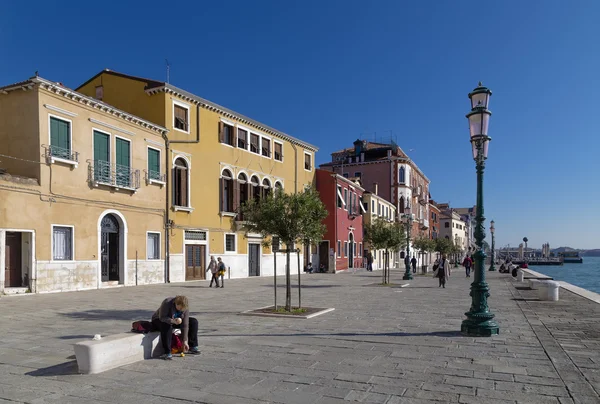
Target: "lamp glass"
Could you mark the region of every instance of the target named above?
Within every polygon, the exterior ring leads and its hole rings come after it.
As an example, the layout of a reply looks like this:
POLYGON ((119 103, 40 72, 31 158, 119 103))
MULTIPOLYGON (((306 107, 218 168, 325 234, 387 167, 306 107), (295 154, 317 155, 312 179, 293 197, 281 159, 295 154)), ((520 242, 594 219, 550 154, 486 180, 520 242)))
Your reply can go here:
POLYGON ((480 93, 472 94, 471 99, 471 103, 472 109, 476 107, 483 107, 488 108, 489 102, 489 93, 487 92, 482 92, 480 93))
POLYGON ((472 137, 482 135, 487 136, 488 131, 490 112, 484 109, 482 109, 473 112, 468 115, 470 131, 470 136, 472 137))

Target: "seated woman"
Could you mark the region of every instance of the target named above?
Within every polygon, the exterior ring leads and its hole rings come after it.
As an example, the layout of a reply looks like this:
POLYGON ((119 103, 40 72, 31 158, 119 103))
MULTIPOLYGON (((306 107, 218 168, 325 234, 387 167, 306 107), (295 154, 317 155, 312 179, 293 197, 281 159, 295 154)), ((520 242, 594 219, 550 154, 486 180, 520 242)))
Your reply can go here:
POLYGON ((186 296, 167 297, 162 303, 158 310, 152 315, 152 324, 154 329, 160 331, 161 335, 160 339, 165 353, 160 357, 167 360, 172 360, 171 347, 173 328, 181 329, 184 351, 191 354, 199 354, 198 341, 198 322, 194 317, 189 317, 188 300, 186 296))

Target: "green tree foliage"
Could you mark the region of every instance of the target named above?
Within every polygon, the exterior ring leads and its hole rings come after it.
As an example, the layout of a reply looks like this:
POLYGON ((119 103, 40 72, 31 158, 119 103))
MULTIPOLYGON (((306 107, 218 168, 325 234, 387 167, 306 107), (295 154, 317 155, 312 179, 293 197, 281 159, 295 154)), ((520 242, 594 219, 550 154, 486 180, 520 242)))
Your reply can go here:
POLYGON ((434 240, 435 242, 435 246, 434 250, 439 253, 442 254, 448 254, 452 253, 454 246, 454 245, 449 239, 443 238, 439 238, 434 240))
POLYGON ((371 244, 372 249, 378 250, 385 249, 385 255, 384 266, 382 274, 383 280, 383 284, 388 284, 390 279, 389 264, 389 251, 396 251, 406 246, 406 233, 403 225, 399 223, 393 223, 380 219, 376 219, 370 224, 364 226, 364 240, 371 244))
POLYGON ((428 253, 429 252, 434 252, 436 247, 435 240, 429 239, 428 237, 422 236, 418 238, 417 238, 412 241, 412 244, 415 249, 420 250, 420 254, 424 255, 428 253))
POLYGON ((325 232, 323 221, 327 216, 328 212, 320 199, 317 191, 313 188, 307 188, 303 192, 292 194, 287 194, 280 190, 264 198, 257 200, 252 199, 242 206, 240 210, 245 220, 244 227, 247 231, 262 234, 264 245, 270 245, 270 239, 275 236, 289 248, 286 252, 286 311, 291 311, 291 301, 290 246, 304 241, 319 242, 325 232))

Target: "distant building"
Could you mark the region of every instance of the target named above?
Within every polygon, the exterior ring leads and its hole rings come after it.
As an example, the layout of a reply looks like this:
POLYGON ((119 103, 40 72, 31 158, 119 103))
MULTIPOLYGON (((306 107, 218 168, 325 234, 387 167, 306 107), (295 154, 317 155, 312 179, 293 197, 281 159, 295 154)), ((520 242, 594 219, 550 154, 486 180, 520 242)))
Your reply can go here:
MULTIPOLYGON (((363 215, 363 221, 365 225, 371 224, 374 220, 379 219, 385 220, 389 222, 393 222, 397 216, 396 211, 396 207, 391 203, 382 198, 377 195, 378 191, 376 186, 373 193, 366 191, 363 195, 363 200, 365 211, 363 215)), ((373 270, 383 268, 384 260, 384 254, 385 250, 374 250, 366 241, 364 247, 365 248, 363 257, 369 252, 371 252, 373 256, 373 270)), ((396 267, 399 260, 398 252, 390 252, 389 261, 390 267, 396 267)))

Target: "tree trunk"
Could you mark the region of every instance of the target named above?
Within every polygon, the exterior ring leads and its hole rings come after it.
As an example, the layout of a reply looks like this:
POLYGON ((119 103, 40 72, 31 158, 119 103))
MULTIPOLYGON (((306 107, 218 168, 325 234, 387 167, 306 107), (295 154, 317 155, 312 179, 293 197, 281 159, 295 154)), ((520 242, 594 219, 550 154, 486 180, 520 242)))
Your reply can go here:
MULTIPOLYGON (((290 256, 291 254, 289 249, 287 249, 286 254, 286 262, 287 260, 286 271, 286 311, 291 311, 291 281, 290 260, 290 256)), ((286 245, 287 247, 287 242, 286 245)))
POLYGON ((385 253, 384 255, 383 265, 382 272, 382 284, 386 285, 386 272, 385 257, 385 253))
POLYGON ((301 308, 301 271, 300 258, 300 254, 299 256, 300 249, 297 249, 297 253, 298 269, 298 295, 299 301, 298 308, 301 308))

